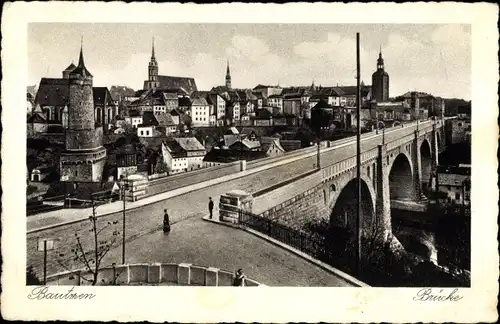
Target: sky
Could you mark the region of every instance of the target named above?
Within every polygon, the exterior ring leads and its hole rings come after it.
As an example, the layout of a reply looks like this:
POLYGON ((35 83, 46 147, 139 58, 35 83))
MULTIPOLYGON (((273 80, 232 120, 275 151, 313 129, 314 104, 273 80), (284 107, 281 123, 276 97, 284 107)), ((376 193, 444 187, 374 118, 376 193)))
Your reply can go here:
POLYGON ((125 85, 136 90, 141 89, 148 73, 147 69, 151 54, 151 43, 154 36, 156 58, 158 62, 160 75, 194 77, 200 90, 208 90, 225 82, 226 65, 229 60, 233 88, 252 88, 259 84, 287 86, 310 85, 313 81, 317 86, 356 85, 356 32, 360 33, 360 55, 361 77, 365 84, 371 84, 371 75, 375 71, 378 55, 381 50, 390 79, 390 97, 396 96, 412 90, 420 91, 447 98, 471 99, 471 38, 470 25, 355 24, 120 24, 30 23, 28 27, 28 85, 38 84, 41 77, 61 77, 62 71, 72 62, 77 64, 82 38, 86 66, 94 77, 94 86, 125 85))

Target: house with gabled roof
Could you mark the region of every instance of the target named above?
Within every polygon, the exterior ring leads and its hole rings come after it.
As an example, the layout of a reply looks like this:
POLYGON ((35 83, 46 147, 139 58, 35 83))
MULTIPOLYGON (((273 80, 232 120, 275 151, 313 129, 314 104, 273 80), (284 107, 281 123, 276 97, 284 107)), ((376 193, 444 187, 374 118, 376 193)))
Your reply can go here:
POLYGON ((285 153, 285 149, 281 146, 279 138, 269 137, 261 137, 260 139, 261 151, 265 152, 268 157, 272 157, 281 155, 285 153))
POLYGON ((180 138, 176 137, 163 142, 161 148, 163 160, 168 166, 172 173, 191 171, 203 167, 203 159, 206 153, 205 147, 194 137, 180 138))

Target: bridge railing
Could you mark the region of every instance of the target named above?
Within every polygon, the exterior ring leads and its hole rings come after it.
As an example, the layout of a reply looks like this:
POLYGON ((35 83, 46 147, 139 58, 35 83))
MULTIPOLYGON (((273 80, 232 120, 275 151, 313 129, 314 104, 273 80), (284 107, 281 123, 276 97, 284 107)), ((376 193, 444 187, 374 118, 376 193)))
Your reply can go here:
POLYGON ((306 233, 293 229, 287 226, 255 214, 241 210, 239 212, 239 224, 245 227, 252 229, 268 236, 296 249, 316 259, 329 263, 335 257, 327 250, 324 238, 319 237, 315 237, 306 233))

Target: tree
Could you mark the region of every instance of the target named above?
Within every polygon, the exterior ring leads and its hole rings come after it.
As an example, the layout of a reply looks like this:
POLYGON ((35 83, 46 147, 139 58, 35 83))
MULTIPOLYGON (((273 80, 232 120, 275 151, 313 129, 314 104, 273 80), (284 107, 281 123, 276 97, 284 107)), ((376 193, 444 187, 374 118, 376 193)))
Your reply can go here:
POLYGON ((87 231, 92 234, 91 239, 90 246, 85 246, 82 236, 77 232, 75 232, 75 236, 76 244, 71 249, 71 256, 65 260, 61 258, 68 257, 63 253, 59 254, 58 263, 67 270, 71 271, 67 265, 68 261, 73 261, 80 264, 92 275, 91 280, 82 276, 81 278, 90 282, 93 286, 97 284, 99 272, 101 268, 101 263, 104 258, 111 249, 118 245, 117 243, 120 232, 113 230, 110 240, 105 240, 100 237, 104 230, 109 229, 114 225, 118 224, 118 221, 108 222, 100 228, 98 228, 98 220, 96 214, 96 201, 92 199, 93 214, 89 217, 90 229, 87 231))
POLYGON ((160 173, 168 173, 171 171, 169 166, 161 159, 159 160, 155 166, 155 173, 159 174, 160 173))

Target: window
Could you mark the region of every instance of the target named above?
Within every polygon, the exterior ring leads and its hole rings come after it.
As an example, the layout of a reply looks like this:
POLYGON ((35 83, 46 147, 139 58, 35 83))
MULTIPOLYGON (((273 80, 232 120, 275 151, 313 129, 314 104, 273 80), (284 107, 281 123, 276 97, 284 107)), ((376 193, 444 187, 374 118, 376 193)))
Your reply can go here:
POLYGON ((459 192, 456 192, 455 195, 455 200, 460 200, 461 196, 459 192))
POLYGON ((461 127, 462 125, 461 121, 460 123, 459 121, 458 126, 461 127))
POLYGON ((140 133, 141 137, 143 135, 143 131, 141 129, 140 133))

